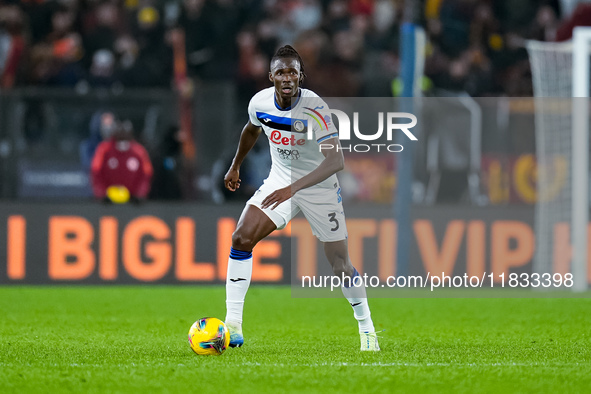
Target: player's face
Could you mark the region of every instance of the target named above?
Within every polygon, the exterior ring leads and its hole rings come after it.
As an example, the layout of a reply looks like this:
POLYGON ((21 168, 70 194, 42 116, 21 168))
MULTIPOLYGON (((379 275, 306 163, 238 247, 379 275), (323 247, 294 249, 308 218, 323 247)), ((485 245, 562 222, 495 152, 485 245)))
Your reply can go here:
POLYGON ((299 86, 301 79, 300 64, 298 60, 294 58, 289 58, 287 59, 276 59, 271 65, 271 71, 269 74, 270 81, 274 83, 275 90, 277 98, 288 103, 291 98, 297 95, 299 86))

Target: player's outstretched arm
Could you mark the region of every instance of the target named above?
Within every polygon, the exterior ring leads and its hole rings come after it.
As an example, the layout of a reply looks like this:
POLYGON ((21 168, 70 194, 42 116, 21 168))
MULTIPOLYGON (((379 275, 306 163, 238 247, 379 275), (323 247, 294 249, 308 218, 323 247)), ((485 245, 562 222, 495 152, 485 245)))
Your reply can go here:
POLYGON ((227 189, 231 191, 237 190, 240 186, 239 170, 244 159, 256 142, 263 128, 254 125, 249 121, 244 127, 241 134, 239 144, 231 166, 224 178, 224 184, 227 189))
POLYGON ((325 158, 318 167, 308 174, 286 187, 275 191, 265 198, 262 203, 262 208, 270 207, 273 209, 283 202, 287 200, 300 190, 318 184, 344 168, 344 157, 337 137, 333 137, 325 142, 326 146, 333 146, 329 149, 322 149, 325 158))

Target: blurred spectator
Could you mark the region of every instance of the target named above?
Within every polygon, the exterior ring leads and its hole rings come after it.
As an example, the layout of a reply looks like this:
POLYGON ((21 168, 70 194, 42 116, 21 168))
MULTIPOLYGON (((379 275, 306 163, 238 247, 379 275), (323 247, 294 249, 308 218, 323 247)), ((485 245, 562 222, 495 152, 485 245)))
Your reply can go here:
POLYGON ((182 7, 178 24, 185 32, 185 45, 189 75, 194 76, 201 77, 205 76, 215 55, 215 50, 214 46, 216 37, 215 36, 216 30, 213 4, 205 0, 182 0, 182 7))
MULTIPOLYGON (((231 0, 182 0, 180 7, 174 12, 169 11, 168 14, 173 15, 168 23, 170 27, 179 27, 185 31, 185 47, 189 76, 204 79, 231 79, 235 77, 238 63, 238 45, 236 37, 246 21, 243 17, 245 13, 251 13, 250 4, 259 0, 245 0, 238 2, 231 0)), ((173 9, 174 1, 169 1, 167 9, 173 9)))
POLYGON ((159 199, 168 200, 181 199, 182 197, 180 174, 183 157, 182 156, 182 148, 180 138, 180 130, 178 126, 171 126, 167 131, 154 156, 154 176, 150 196, 151 199, 159 199))
POLYGON ((119 22, 120 19, 119 10, 116 4, 112 2, 104 2, 99 4, 86 15, 85 21, 83 41, 85 50, 85 67, 90 67, 97 51, 104 50, 113 51, 115 42, 120 35, 119 22))
POLYGON ((151 161, 144 147, 133 138, 133 127, 130 121, 124 121, 116 124, 114 132, 110 139, 99 144, 92 161, 91 172, 93 191, 96 198, 109 202, 107 191, 110 186, 125 187, 129 193, 131 202, 136 202, 146 198, 150 190, 150 184, 153 173, 151 161))
POLYGON ((19 4, 27 16, 28 22, 28 29, 30 33, 31 44, 34 45, 46 39, 52 29, 52 15, 56 7, 56 2, 23 0, 19 4))
POLYGON ((214 57, 207 77, 218 79, 232 79, 236 76, 238 57, 238 47, 236 38, 242 27, 245 22, 243 15, 245 14, 249 1, 238 2, 234 0, 215 0, 215 17, 214 24, 216 28, 215 34, 214 57))
POLYGON ((94 53, 90 69, 90 83, 96 86, 105 85, 110 85, 116 81, 114 74, 115 68, 115 59, 113 53, 107 49, 100 49, 94 53))
POLYGON ((331 35, 339 31, 348 29, 350 24, 349 21, 350 18, 347 0, 331 0, 328 5, 324 25, 324 29, 331 35))
POLYGON ((135 43, 128 38, 128 46, 135 49, 127 48, 119 42, 120 49, 129 53, 137 49, 137 57, 132 60, 132 64, 122 72, 122 81, 125 86, 136 87, 169 87, 172 75, 172 50, 164 43, 164 34, 165 30, 158 9, 152 6, 145 6, 138 9, 135 14, 133 26, 133 36, 135 43))
POLYGON ((563 41, 568 40, 572 38, 573 30, 575 26, 591 26, 591 4, 585 3, 580 3, 576 8, 572 15, 561 24, 558 29, 556 35, 556 41, 563 41))
POLYGON ((84 73, 83 66, 81 62, 84 52, 80 35, 74 28, 76 17, 73 11, 64 6, 60 6, 51 16, 51 31, 46 38, 31 48, 32 73, 31 77, 33 81, 51 85, 73 86, 80 80, 84 73))
POLYGON ((288 1, 279 2, 280 16, 279 23, 280 27, 277 31, 280 43, 290 43, 294 42, 298 35, 306 31, 317 29, 322 22, 323 13, 318 0, 290 0, 288 1))
POLYGON ((100 110, 95 112, 91 117, 89 131, 90 129, 90 136, 81 142, 80 147, 80 157, 83 168, 90 169, 93 157, 98 146, 102 141, 110 140, 116 125, 116 120, 114 114, 109 111, 104 111, 100 110))
POLYGON ((444 54, 450 57, 455 58, 459 57, 464 51, 468 49, 470 42, 470 23, 473 12, 473 6, 474 2, 470 0, 444 0, 441 5, 438 23, 438 27, 432 30, 432 36, 439 47, 444 54))
POLYGON ((114 44, 114 52, 118 60, 117 65, 117 70, 116 72, 123 73, 133 68, 136 62, 139 52, 139 46, 137 42, 131 35, 126 34, 117 38, 114 44))
POLYGON ((558 27, 558 17, 555 10, 550 6, 543 6, 538 9, 535 20, 531 27, 529 34, 528 33, 529 38, 541 41, 553 41, 556 39, 558 27))
POLYGON ((76 86, 76 90, 80 93, 84 93, 90 88, 111 88, 117 91, 123 89, 120 73, 116 67, 115 55, 109 49, 100 49, 93 54, 92 61, 88 73, 76 86))
MULTIPOLYGON (((399 71, 399 32, 404 0, 102 0, 14 0, 0 11, 0 68, 3 88, 20 82, 14 65, 26 64, 29 77, 23 82, 45 85, 72 86, 82 79, 90 86, 169 87, 172 79, 172 50, 166 43, 170 29, 179 28, 185 30, 185 46, 188 76, 204 80, 221 79, 238 82, 240 96, 248 97, 264 83, 269 58, 280 44, 291 43, 302 52, 309 71, 306 86, 325 96, 387 95, 399 71)), ((423 0, 427 37, 425 73, 432 78, 435 87, 468 92, 473 95, 531 95, 528 57, 524 47, 526 39, 563 40, 570 38, 575 25, 591 26, 591 6, 581 3, 571 17, 567 2, 558 0, 423 0), (561 10, 567 13, 561 21, 561 10)))
POLYGON ((241 31, 237 38, 239 50, 238 79, 237 79, 240 97, 244 100, 249 100, 255 93, 264 88, 269 86, 269 80, 268 76, 270 59, 260 51, 257 45, 256 37, 254 33, 249 31, 241 31))
POLYGON ((23 16, 21 11, 16 5, 10 5, 6 6, 0 6, 0 88, 5 89, 11 88, 14 85, 25 47, 25 42, 23 34, 23 16))

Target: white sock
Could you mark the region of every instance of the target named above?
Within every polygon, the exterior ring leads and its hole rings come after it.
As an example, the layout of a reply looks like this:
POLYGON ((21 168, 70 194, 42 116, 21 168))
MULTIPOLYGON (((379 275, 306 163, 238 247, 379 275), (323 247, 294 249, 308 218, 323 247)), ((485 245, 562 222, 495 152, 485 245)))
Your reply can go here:
MULTIPOLYGON (((353 285, 348 287, 342 286, 342 291, 345 297, 349 302, 353 309, 355 318, 358 322, 359 330, 360 333, 367 332, 376 332, 372 321, 365 288, 363 285, 358 287, 353 285)), ((360 276, 357 270, 355 268, 352 280, 356 277, 360 276)))
POLYGON ((226 302, 227 312, 225 322, 230 324, 236 327, 241 328, 245 296, 250 285, 252 273, 252 252, 239 251, 231 248, 230 258, 229 256, 226 283, 226 302))

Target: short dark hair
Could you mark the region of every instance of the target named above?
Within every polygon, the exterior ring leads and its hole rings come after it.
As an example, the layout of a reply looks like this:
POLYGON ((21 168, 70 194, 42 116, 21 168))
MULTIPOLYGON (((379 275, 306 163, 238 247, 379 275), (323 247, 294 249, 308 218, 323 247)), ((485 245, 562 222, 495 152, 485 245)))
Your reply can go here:
POLYGON ((293 58, 299 61, 300 67, 300 71, 302 75, 302 80, 306 75, 304 69, 304 64, 302 59, 298 52, 290 45, 285 45, 279 48, 275 53, 271 60, 271 64, 278 59, 289 59, 293 58))

